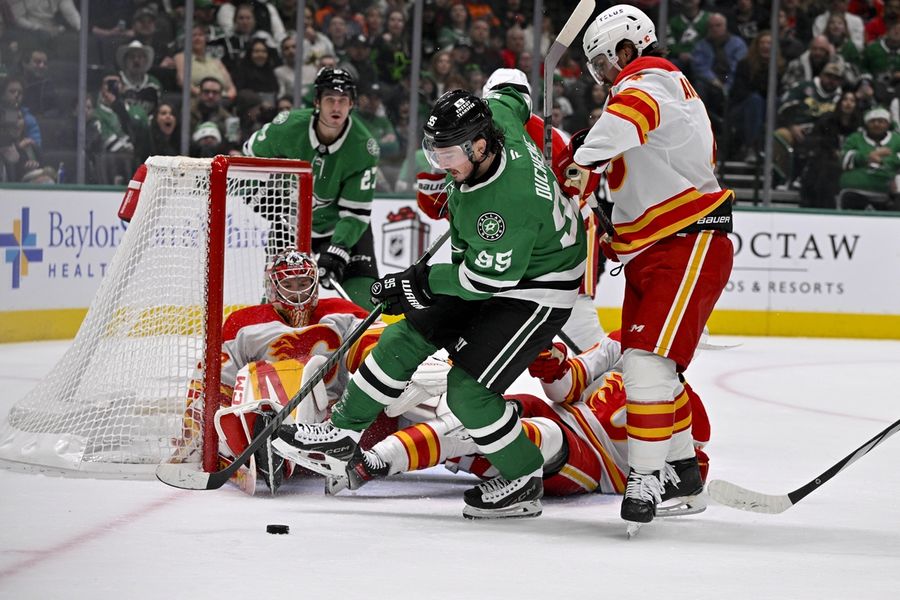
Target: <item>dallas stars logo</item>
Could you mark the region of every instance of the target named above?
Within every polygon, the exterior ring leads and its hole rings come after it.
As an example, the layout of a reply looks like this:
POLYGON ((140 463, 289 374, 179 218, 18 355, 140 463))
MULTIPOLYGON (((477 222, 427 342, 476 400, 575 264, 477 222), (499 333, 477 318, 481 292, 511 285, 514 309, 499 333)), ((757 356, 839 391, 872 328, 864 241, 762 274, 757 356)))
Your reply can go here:
POLYGON ((505 231, 505 223, 502 217, 498 214, 494 212, 486 212, 479 217, 476 226, 476 230, 479 236, 488 241, 494 241, 502 237, 505 231))

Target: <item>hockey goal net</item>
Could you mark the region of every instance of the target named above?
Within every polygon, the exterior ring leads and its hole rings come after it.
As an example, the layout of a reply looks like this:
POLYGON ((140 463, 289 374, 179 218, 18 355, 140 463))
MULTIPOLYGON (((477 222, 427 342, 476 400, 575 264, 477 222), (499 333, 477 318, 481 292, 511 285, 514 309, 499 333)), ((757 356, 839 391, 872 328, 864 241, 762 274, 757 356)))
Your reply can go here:
POLYGON ((205 470, 215 469, 217 442, 212 417, 217 406, 205 401, 209 390, 218 390, 222 321, 234 309, 259 302, 264 294, 264 268, 269 256, 286 248, 311 249, 312 175, 308 162, 221 156, 209 160, 180 157, 150 157, 137 209, 71 347, 38 386, 12 408, 0 431, 0 458, 41 468, 130 477, 151 477, 157 464, 171 460, 202 461, 205 470), (185 422, 190 387, 193 401, 193 418, 185 422))

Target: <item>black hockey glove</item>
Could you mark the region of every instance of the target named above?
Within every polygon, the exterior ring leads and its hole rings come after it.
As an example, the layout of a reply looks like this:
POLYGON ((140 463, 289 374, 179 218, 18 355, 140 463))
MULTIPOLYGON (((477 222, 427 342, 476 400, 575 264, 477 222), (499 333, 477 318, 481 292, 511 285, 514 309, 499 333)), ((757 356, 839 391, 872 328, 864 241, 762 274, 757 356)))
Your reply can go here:
POLYGON ((414 265, 401 272, 387 275, 374 283, 371 288, 372 304, 383 304, 383 313, 390 315, 397 315, 426 308, 433 304, 434 298, 428 284, 429 265, 423 263, 414 265))
POLYGON ((322 286, 331 289, 330 280, 333 279, 338 283, 342 283, 345 270, 349 262, 350 255, 348 250, 344 247, 332 244, 318 255, 317 262, 319 273, 319 280, 322 286))

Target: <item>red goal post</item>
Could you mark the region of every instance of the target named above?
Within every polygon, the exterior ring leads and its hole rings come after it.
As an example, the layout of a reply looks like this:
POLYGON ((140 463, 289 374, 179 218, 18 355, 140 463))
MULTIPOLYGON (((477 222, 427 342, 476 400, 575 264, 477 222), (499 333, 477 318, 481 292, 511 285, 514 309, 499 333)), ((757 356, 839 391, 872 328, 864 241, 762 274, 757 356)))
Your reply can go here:
POLYGON ((213 422, 219 390, 222 323, 227 314, 240 307, 259 303, 264 294, 264 265, 274 253, 290 248, 311 251, 312 197, 313 177, 309 163, 293 160, 218 156, 211 159, 180 157, 151 157, 134 214, 73 343, 47 376, 12 408, 0 428, 0 458, 29 467, 125 477, 152 477, 157 464, 169 461, 200 462, 206 471, 216 470, 218 442, 213 422))

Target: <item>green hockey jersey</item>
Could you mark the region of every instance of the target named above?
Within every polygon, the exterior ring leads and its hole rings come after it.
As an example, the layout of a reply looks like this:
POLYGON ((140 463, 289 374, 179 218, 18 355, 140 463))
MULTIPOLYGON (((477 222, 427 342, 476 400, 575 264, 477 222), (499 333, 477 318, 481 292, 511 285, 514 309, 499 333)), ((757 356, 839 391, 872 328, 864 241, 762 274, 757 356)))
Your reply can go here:
POLYGON ((448 203, 450 216, 452 263, 433 265, 428 282, 433 292, 472 300, 503 297, 527 300, 549 307, 572 308, 585 270, 586 251, 585 232, 577 203, 561 192, 551 171, 544 166, 541 153, 526 132, 523 124, 529 119, 530 113, 523 97, 512 88, 491 91, 487 97, 495 125, 503 132, 505 139, 496 172, 485 181, 472 185, 452 183, 448 186, 448 203))
POLYGON ((351 116, 341 136, 328 146, 318 140, 314 127, 314 109, 302 109, 281 113, 249 138, 244 145, 244 154, 250 156, 307 160, 312 165, 314 182, 313 226, 312 231, 313 239, 331 236, 331 243, 351 248, 356 244, 369 224, 371 208, 376 182, 376 171, 380 151, 378 144, 363 124, 351 116))
POLYGON ((886 193, 890 192, 890 184, 900 168, 900 135, 888 131, 883 140, 877 141, 870 138, 863 129, 848 136, 843 146, 842 157, 843 171, 840 178, 840 188, 855 188, 878 192, 886 193), (890 153, 882 158, 880 162, 870 162, 869 156, 875 149, 884 147, 890 149, 890 153))

